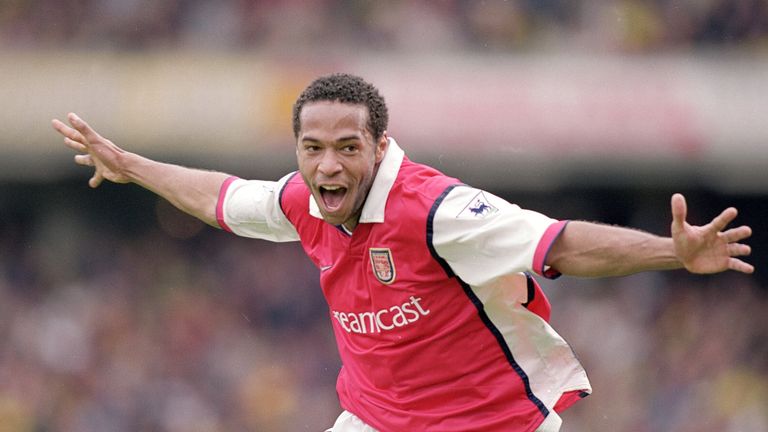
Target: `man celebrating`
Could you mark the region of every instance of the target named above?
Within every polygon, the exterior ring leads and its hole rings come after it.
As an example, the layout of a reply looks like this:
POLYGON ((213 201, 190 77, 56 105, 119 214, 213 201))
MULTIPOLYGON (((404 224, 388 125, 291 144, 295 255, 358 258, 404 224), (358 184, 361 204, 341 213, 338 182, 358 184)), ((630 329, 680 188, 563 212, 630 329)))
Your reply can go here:
POLYGON ((568 345, 546 322, 546 312, 531 306, 546 300, 529 272, 545 276, 618 276, 642 271, 683 268, 696 273, 713 273, 728 270, 751 273, 754 268, 737 257, 749 255, 750 247, 739 242, 752 235, 749 226, 725 229, 738 213, 729 207, 704 227, 686 224, 686 202, 680 194, 673 195, 671 237, 661 237, 636 230, 579 221, 559 221, 520 207, 408 159, 395 141, 387 135, 387 106, 376 88, 358 77, 338 73, 314 80, 294 104, 293 121, 299 170, 276 181, 245 180, 219 173, 160 163, 126 151, 98 134, 75 114, 68 114, 69 126, 58 120, 52 122, 68 147, 78 152, 75 162, 96 168, 89 185, 96 188, 104 179, 118 183, 134 182, 165 198, 180 209, 208 223, 238 235, 276 241, 299 241, 320 272, 320 279, 343 365, 336 386, 343 411, 330 431, 558 431, 561 425, 559 413, 592 391, 587 376, 568 345))

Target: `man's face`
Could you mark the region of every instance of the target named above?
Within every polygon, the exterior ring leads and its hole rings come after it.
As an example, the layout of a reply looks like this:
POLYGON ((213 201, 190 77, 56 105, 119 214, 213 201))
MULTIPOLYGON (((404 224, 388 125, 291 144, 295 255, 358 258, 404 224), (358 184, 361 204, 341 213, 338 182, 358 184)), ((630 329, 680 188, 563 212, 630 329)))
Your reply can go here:
POLYGON ((324 101, 310 103, 303 107, 300 114, 301 128, 298 138, 297 155, 299 169, 303 179, 310 189, 326 222, 336 225, 344 224, 347 228, 352 229, 356 226, 364 203, 373 181, 378 165, 383 158, 387 147, 386 135, 376 141, 367 127, 368 114, 366 106, 324 101))

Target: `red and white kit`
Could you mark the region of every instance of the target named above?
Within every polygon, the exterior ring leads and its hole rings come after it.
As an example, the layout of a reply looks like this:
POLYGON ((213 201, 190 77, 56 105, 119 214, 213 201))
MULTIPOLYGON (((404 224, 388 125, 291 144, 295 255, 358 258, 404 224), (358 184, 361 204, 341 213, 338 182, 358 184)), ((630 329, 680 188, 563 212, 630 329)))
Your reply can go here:
POLYGON ((223 185, 216 213, 221 227, 238 235, 277 241, 299 241, 320 272, 320 277, 343 366, 336 386, 342 407, 372 427, 382 431, 535 431, 552 411, 559 412, 592 391, 587 376, 567 343, 549 326, 546 299, 530 277, 527 289, 510 289, 510 280, 529 270, 551 278, 558 273, 544 267, 546 252, 566 224, 517 206, 487 192, 466 185, 427 166, 411 162, 392 139, 363 208, 359 223, 352 233, 323 221, 315 202, 300 176, 293 173, 276 182, 230 179, 223 185), (537 292, 532 303, 530 292, 537 292))

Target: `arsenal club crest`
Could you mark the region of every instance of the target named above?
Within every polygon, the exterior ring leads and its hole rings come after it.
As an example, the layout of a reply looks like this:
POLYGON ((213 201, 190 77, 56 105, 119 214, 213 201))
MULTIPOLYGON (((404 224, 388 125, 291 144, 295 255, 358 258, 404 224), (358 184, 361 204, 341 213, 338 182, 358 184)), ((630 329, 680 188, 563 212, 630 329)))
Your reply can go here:
POLYGON ((377 279, 384 284, 389 284, 394 281, 396 274, 391 252, 389 248, 370 248, 369 250, 373 272, 377 279))

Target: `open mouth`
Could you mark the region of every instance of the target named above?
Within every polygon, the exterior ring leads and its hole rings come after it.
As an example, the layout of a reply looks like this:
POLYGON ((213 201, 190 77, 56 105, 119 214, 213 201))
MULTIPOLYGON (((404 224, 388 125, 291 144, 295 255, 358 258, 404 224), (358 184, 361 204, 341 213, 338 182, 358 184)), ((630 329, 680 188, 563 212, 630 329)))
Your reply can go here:
POLYGON ((326 186, 320 186, 319 189, 322 200, 324 205, 327 210, 332 211, 337 210, 341 205, 348 189, 340 186, 332 186, 328 185, 326 186))

